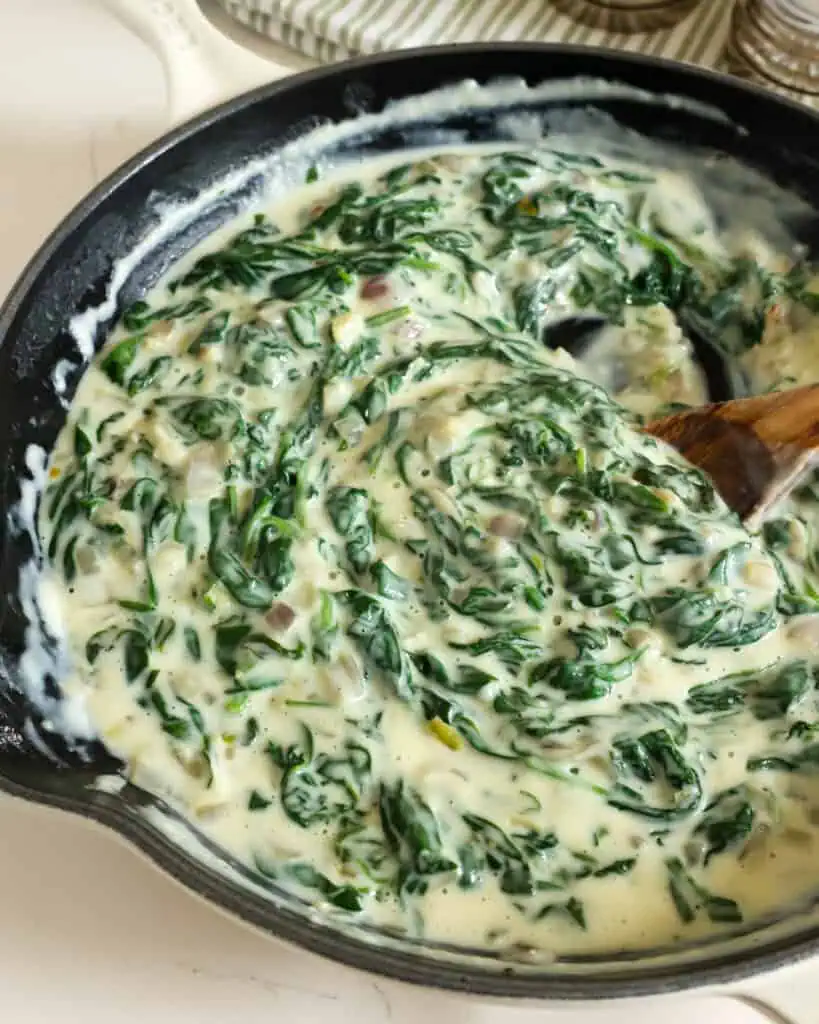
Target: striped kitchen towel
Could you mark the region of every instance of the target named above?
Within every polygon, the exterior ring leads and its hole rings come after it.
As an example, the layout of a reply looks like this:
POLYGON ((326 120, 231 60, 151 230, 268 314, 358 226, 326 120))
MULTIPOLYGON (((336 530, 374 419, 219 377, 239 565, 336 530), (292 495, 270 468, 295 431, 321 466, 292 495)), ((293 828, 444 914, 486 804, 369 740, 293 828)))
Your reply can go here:
POLYGON ((639 34, 614 33, 582 25, 555 10, 549 0, 217 0, 229 14, 244 25, 319 60, 327 62, 394 49, 458 42, 543 41, 607 46, 687 61, 713 67, 718 64, 727 36, 732 0, 704 0, 682 21, 671 29, 639 34))

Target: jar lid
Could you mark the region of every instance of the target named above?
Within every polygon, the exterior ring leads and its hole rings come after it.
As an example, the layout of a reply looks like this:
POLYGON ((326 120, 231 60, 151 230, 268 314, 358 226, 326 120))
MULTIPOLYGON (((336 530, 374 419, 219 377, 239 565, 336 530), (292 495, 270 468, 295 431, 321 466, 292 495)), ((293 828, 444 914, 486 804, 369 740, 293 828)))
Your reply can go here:
POLYGON ((553 4, 557 9, 578 21, 594 27, 615 32, 646 32, 669 27, 680 21, 697 6, 700 0, 553 0, 553 4))

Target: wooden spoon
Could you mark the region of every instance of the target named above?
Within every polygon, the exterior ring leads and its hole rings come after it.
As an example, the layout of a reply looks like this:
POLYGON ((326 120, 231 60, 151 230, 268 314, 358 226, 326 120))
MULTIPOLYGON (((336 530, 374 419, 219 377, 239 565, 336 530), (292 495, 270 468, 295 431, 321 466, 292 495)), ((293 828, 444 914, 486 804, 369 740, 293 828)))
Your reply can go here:
POLYGON ((735 510, 750 528, 756 528, 774 505, 787 495, 816 461, 819 448, 819 388, 818 384, 780 392, 716 403, 671 415, 648 423, 644 430, 672 445, 689 461, 707 474, 726 503, 735 510))

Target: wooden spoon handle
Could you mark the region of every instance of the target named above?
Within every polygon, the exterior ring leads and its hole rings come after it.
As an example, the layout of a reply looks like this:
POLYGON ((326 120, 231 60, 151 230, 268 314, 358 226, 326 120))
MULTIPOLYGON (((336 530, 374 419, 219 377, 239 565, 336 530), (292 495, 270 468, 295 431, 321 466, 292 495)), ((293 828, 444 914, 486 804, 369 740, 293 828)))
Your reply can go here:
POLYGON ((686 411, 649 423, 644 430, 674 446, 683 456, 710 476, 722 497, 744 519, 758 521, 771 506, 789 491, 814 460, 819 444, 819 385, 810 385, 791 390, 720 403, 686 411))

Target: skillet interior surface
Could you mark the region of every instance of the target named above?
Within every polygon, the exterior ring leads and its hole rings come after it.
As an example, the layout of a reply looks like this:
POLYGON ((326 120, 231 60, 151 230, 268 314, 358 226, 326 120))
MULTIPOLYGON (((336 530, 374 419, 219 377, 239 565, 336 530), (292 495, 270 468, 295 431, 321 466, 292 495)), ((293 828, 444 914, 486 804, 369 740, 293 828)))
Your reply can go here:
MULTIPOLYGON (((18 594, 20 570, 34 555, 30 539, 12 528, 8 513, 19 501, 29 445, 50 449, 64 421, 66 408, 53 387, 54 368, 62 361, 69 399, 84 368, 67 325, 72 316, 103 301, 113 266, 155 227, 157 199, 182 202, 250 161, 273 154, 320 123, 341 121, 361 112, 380 112, 388 102, 470 79, 483 83, 516 77, 533 84, 584 77, 612 80, 652 93, 678 96, 716 108, 726 117, 714 118, 685 103, 658 104, 614 95, 595 100, 593 106, 652 139, 728 155, 802 196, 813 210, 810 197, 819 178, 819 117, 757 89, 681 65, 584 49, 522 44, 431 49, 363 60, 300 75, 231 101, 159 140, 107 180, 64 221, 30 263, 0 314, 0 439, 4 453, 0 565, 0 787, 13 794, 82 814, 112 827, 187 886, 267 932, 348 964, 411 982, 502 997, 566 1000, 623 997, 718 983, 794 961, 819 947, 819 920, 805 912, 730 939, 651 953, 579 957, 552 964, 508 965, 480 953, 427 948, 360 929, 343 932, 290 893, 263 892, 243 868, 195 838, 180 820, 170 829, 156 825, 164 812, 156 799, 132 786, 99 788, 94 780, 117 773, 118 763, 97 743, 69 745, 53 732, 22 691, 18 663, 25 644, 26 618, 18 594)), ((118 294, 116 312, 142 296, 171 262, 232 216, 261 181, 252 179, 206 204, 195 220, 145 252, 118 294)), ((418 144, 442 123, 430 120, 408 128, 399 123, 355 141, 356 154, 376 154, 418 144)), ((443 126, 461 131, 464 140, 485 142, 498 138, 497 120, 474 111, 442 115, 443 126)), ((568 112, 588 105, 579 92, 524 105, 527 110, 568 112)), ((792 228, 815 256, 819 249, 819 209, 792 228)), ((94 338, 97 348, 105 341, 105 323, 94 338)), ((46 680, 47 688, 58 694, 57 680, 46 680)))

